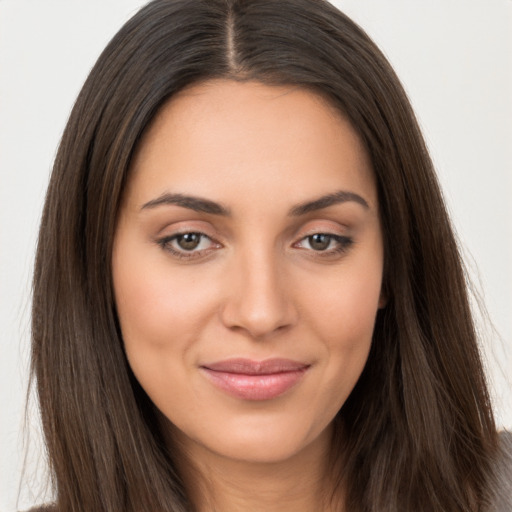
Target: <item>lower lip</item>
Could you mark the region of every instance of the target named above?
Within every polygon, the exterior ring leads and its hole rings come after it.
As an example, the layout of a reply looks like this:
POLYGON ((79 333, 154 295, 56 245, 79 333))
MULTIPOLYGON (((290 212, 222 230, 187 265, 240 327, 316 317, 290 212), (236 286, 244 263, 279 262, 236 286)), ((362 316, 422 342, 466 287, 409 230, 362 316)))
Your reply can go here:
POLYGON ((260 401, 276 398, 292 388, 302 379, 308 367, 297 370, 270 374, 252 375, 214 371, 203 367, 202 369, 213 385, 232 396, 245 400, 260 401))

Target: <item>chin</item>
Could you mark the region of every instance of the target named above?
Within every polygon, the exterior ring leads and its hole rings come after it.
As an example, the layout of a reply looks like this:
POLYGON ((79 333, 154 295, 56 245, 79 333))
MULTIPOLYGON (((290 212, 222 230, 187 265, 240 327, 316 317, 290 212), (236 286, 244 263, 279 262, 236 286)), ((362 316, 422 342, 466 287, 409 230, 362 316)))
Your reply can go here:
POLYGON ((331 435, 331 425, 319 430, 307 424, 300 424, 296 419, 284 422, 269 418, 263 421, 256 421, 252 418, 229 427, 220 425, 207 431, 195 432, 192 437, 186 436, 182 431, 175 427, 175 433, 190 456, 194 459, 201 459, 201 454, 208 453, 215 458, 228 459, 234 462, 261 464, 276 464, 296 458, 306 457, 311 448, 318 449, 319 445, 323 445, 327 453, 330 445, 331 435))

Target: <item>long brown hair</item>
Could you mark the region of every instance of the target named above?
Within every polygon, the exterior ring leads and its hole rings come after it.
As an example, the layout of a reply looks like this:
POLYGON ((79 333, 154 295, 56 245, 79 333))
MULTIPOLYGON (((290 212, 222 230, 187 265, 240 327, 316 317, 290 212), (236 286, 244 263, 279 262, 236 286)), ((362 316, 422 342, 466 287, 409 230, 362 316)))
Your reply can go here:
POLYGON ((39 236, 34 277, 32 370, 36 380, 45 437, 58 507, 60 511, 115 512, 145 511, 172 512, 193 510, 184 486, 155 419, 154 407, 131 373, 124 353, 113 295, 110 260, 116 217, 133 154, 144 132, 165 100, 189 84, 210 79, 256 80, 269 84, 293 84, 321 93, 349 119, 367 148, 377 181, 384 239, 386 307, 378 313, 370 356, 357 385, 336 418, 332 455, 335 480, 345 488, 347 511, 477 511, 485 494, 496 433, 466 290, 465 273, 428 152, 405 93, 386 59, 362 29, 324 0, 155 0, 139 11, 112 39, 92 70, 76 102, 61 141, 48 190, 39 236))

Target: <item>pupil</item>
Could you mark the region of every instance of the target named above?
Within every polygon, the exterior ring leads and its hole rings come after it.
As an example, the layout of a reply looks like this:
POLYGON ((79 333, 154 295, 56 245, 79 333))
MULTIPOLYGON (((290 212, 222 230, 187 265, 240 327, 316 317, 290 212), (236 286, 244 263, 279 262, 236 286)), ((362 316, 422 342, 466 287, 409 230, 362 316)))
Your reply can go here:
POLYGON ((309 242, 312 248, 319 251, 322 251, 328 248, 331 239, 330 235, 322 234, 316 234, 309 237, 309 242))
POLYGON ((187 234, 180 235, 177 239, 178 244, 182 249, 190 251, 196 248, 200 244, 201 235, 197 233, 185 233, 187 234))

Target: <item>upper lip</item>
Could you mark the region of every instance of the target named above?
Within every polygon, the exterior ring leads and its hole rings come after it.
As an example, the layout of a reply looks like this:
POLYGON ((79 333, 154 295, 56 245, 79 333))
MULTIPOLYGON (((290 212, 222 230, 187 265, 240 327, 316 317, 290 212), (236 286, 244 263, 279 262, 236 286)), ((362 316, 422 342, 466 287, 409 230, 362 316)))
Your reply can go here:
POLYGON ((235 358, 201 365, 203 368, 219 372, 250 375, 266 375, 303 370, 307 369, 310 365, 306 363, 282 358, 274 358, 261 361, 257 361, 243 358, 235 358))

